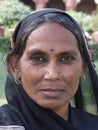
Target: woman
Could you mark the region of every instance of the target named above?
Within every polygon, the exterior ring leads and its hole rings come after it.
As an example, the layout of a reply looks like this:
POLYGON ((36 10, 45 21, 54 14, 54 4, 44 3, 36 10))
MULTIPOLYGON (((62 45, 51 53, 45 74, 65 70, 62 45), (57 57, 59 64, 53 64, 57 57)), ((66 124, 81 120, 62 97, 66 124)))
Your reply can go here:
MULTIPOLYGON (((84 76, 86 69, 89 69, 89 74, 94 76, 94 80, 91 81, 94 89, 95 100, 97 96, 98 79, 93 65, 91 60, 89 56, 89 49, 84 34, 75 20, 70 16, 64 12, 60 10, 54 9, 43 9, 45 10, 40 10, 30 14, 21 20, 18 24, 14 32, 10 50, 6 60, 8 68, 8 72, 10 73, 16 84, 10 87, 6 87, 6 96, 9 104, 3 105, 0 109, 0 125, 20 125, 24 126, 26 130, 51 130, 49 129, 58 130, 98 130, 98 117, 88 113, 82 111, 76 108, 72 108, 70 105, 70 101, 75 95, 79 95, 80 91, 80 85, 84 76)), ((82 107, 82 104, 77 105, 82 107)), ((96 102, 97 105, 97 99, 96 102)))

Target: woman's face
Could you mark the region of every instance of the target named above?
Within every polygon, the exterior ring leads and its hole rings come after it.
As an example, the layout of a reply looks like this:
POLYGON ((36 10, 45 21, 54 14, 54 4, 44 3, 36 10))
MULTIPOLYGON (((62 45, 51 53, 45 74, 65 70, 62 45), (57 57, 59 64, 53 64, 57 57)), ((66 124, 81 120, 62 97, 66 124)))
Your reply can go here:
POLYGON ((84 67, 84 62, 81 57, 78 47, 78 44, 76 39, 74 35, 68 30, 62 26, 58 24, 54 23, 44 23, 31 33, 27 41, 26 47, 22 57, 21 58, 19 63, 18 70, 16 67, 15 71, 20 71, 21 75, 21 81, 24 89, 28 96, 34 101, 41 106, 45 108, 49 108, 55 110, 60 108, 64 108, 65 106, 69 104, 70 99, 73 97, 77 90, 80 76, 83 75, 84 67))

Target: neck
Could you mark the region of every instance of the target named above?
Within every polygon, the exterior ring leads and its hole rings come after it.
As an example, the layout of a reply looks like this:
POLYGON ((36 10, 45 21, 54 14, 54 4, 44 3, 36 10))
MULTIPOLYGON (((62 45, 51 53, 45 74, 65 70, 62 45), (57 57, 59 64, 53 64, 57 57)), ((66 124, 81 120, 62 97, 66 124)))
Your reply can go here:
POLYGON ((56 113, 65 120, 68 121, 69 119, 69 104, 65 105, 67 106, 63 106, 59 108, 54 109, 53 111, 56 113))

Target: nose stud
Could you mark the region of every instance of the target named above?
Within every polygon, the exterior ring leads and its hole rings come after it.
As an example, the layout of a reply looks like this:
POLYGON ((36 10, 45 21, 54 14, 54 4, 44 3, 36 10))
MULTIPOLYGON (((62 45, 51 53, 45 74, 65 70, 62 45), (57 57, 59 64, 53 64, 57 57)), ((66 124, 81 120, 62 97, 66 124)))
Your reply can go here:
POLYGON ((55 80, 62 79, 63 75, 63 74, 59 72, 58 74, 52 74, 48 72, 46 73, 45 74, 45 79, 50 80, 55 80))
POLYGON ((63 75, 62 73, 59 73, 59 74, 60 79, 63 75))

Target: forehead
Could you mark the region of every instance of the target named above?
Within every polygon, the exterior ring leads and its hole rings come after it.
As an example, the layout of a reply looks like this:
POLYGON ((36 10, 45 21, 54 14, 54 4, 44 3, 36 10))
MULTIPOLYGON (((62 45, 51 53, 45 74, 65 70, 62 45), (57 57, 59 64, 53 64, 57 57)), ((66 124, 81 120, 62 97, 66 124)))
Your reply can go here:
POLYGON ((73 34, 72 32, 71 32, 67 29, 61 25, 56 23, 47 23, 49 22, 45 23, 41 25, 36 29, 33 31, 32 32, 28 38, 26 46, 26 49, 31 49, 38 48, 38 49, 40 48, 53 50, 58 49, 56 50, 65 49, 71 49, 69 48, 73 49, 71 48, 76 49, 78 49, 78 44, 77 40, 73 34))

